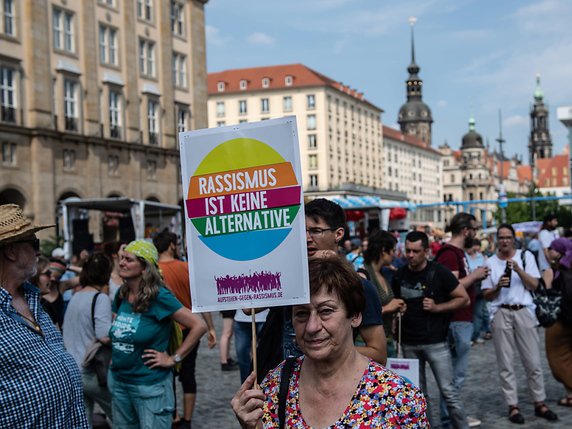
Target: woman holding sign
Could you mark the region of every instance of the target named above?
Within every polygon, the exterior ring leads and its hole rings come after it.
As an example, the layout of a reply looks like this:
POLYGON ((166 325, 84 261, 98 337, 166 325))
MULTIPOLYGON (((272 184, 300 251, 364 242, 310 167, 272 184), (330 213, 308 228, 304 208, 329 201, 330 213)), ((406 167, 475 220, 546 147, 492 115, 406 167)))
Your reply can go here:
POLYGON ((109 387, 112 394, 112 409, 115 428, 140 428, 167 429, 171 427, 175 400, 173 392, 173 377, 172 368, 186 356, 206 331, 206 325, 203 320, 181 304, 163 284, 161 276, 157 268, 158 256, 157 248, 150 243, 143 240, 137 240, 130 243, 123 251, 119 265, 123 284, 119 289, 112 305, 112 310, 116 315, 109 335, 112 342, 112 362, 108 378, 109 387), (190 330, 188 335, 172 356, 166 352, 169 344, 172 323, 177 322, 190 330))
POLYGON ((360 278, 349 264, 335 256, 310 261, 309 275, 310 281, 310 304, 293 306, 292 321, 296 335, 296 341, 305 355, 294 360, 287 360, 270 372, 261 384, 261 390, 252 389, 256 376, 253 372, 246 380, 231 402, 234 411, 243 428, 300 428, 317 427, 340 428, 346 427, 363 428, 428 428, 425 399, 419 390, 379 364, 358 353, 353 342, 353 330, 359 326, 365 300, 360 278))

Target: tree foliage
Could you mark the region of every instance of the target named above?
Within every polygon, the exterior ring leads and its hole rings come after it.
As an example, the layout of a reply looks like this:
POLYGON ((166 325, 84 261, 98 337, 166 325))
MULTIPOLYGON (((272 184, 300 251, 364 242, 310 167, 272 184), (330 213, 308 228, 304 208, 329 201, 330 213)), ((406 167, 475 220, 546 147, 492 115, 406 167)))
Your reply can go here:
MULTIPOLYGON (((506 209, 506 221, 511 224, 535 220, 542 221, 545 215, 553 213, 557 215, 560 226, 567 228, 572 227, 572 212, 570 206, 561 205, 558 200, 549 200, 551 201, 519 202, 509 203, 506 209)), ((547 196, 542 194, 535 186, 527 193, 526 197, 540 197, 547 196)), ((501 222, 501 216, 502 212, 500 208, 495 211, 494 216, 498 224, 501 222)), ((509 192, 507 198, 515 198, 519 196, 509 192)))

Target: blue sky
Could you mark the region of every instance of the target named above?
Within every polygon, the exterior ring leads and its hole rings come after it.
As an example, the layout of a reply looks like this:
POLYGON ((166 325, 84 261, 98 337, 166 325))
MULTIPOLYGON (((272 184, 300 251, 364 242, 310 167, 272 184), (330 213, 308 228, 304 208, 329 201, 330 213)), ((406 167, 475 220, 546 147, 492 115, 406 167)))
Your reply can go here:
POLYGON ((550 127, 555 153, 560 153, 567 142, 567 131, 556 118, 556 107, 572 104, 572 1, 565 0, 243 0, 211 0, 206 4, 207 64, 209 72, 237 68, 296 63, 302 63, 330 77, 365 93, 366 98, 384 110, 382 118, 385 125, 397 127, 397 112, 405 100, 406 69, 410 61, 410 29, 407 18, 417 16, 415 28, 416 62, 421 68, 420 76, 424 82, 424 100, 433 111, 433 146, 441 145, 446 139, 451 147, 458 148, 471 115, 475 117, 477 131, 495 147, 499 131, 497 110, 502 109, 506 155, 519 154, 528 160, 529 109, 533 99, 536 72, 541 74, 541 86, 550 109, 550 127))

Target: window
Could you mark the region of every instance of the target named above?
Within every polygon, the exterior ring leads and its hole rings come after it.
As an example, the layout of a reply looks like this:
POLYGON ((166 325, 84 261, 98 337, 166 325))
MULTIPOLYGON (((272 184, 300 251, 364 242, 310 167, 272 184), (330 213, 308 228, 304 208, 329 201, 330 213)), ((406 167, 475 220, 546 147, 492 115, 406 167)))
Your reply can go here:
POLYGON ((450 176, 450 180, 453 184, 455 181, 455 177, 452 173, 450 176))
POLYGON ((1 114, 0 118, 2 122, 15 123, 16 121, 16 84, 15 80, 16 76, 16 71, 10 67, 0 66, 0 96, 1 114))
POLYGON ((286 96, 284 97, 283 98, 283 111, 286 112, 291 112, 293 108, 292 101, 292 97, 290 96, 286 96))
POLYGON ((122 138, 121 120, 122 114, 121 97, 121 93, 114 90, 109 90, 109 116, 110 136, 111 138, 120 139, 122 138))
POLYGON ((226 125, 226 122, 224 121, 217 121, 217 127, 222 127, 226 125))
POLYGON ((141 75, 151 77, 155 77, 155 44, 148 40, 140 39, 139 44, 139 66, 141 75))
POLYGON ((178 104, 176 106, 176 113, 177 123, 176 125, 178 133, 186 131, 189 129, 190 110, 188 105, 178 104))
POLYGON ((0 25, 0 33, 5 35, 14 37, 16 36, 15 23, 15 11, 14 0, 3 0, 0 4, 0 16, 1 20, 0 25))
POLYGON ((315 95, 313 94, 308 94, 307 97, 307 109, 313 109, 316 107, 315 102, 315 95))
POLYGON ((268 88, 270 84, 270 79, 268 78, 263 78, 262 81, 262 87, 264 88, 268 88))
POLYGON ((307 115, 307 129, 310 130, 315 130, 316 128, 316 115, 307 115))
POLYGON ((153 0, 137 0, 137 14, 138 18, 148 21, 152 21, 153 15, 153 3, 152 5, 153 0))
POLYGON ((293 77, 289 75, 285 77, 285 85, 288 86, 292 86, 293 82, 293 77))
POLYGON ((74 41, 73 27, 74 23, 74 17, 73 13, 59 8, 53 8, 53 43, 54 49, 71 53, 75 52, 74 41))
POLYGON ((171 27, 173 34, 180 36, 185 36, 184 15, 184 4, 178 1, 171 1, 171 27))
POLYGON ((150 180, 156 180, 157 165, 157 161, 155 160, 147 160, 147 179, 150 180))
POLYGON ((239 84, 240 89, 242 90, 246 90, 247 88, 247 80, 241 80, 239 84))
POLYGON ((308 159, 309 169, 317 169, 317 165, 318 161, 317 156, 316 154, 311 154, 308 159))
POLYGON ((109 155, 108 158, 108 174, 111 176, 118 176, 119 174, 119 157, 116 155, 109 155))
POLYGON ((16 144, 14 143, 9 143, 5 142, 3 143, 2 144, 2 164, 6 166, 12 166, 16 165, 16 144))
POLYGON ((112 7, 116 7, 116 3, 115 0, 99 0, 99 3, 103 5, 106 5, 112 7))
POLYGON ((63 166, 64 170, 68 171, 73 170, 75 169, 75 165, 76 157, 75 150, 69 149, 64 149, 63 152, 63 166))
POLYGON ((225 83, 223 82, 218 82, 217 85, 217 91, 220 92, 224 92, 225 90, 225 83))
POLYGON ((154 145, 159 145, 159 103, 155 100, 149 100, 148 103, 148 115, 147 113, 148 130, 149 144, 154 145))
POLYGON ((239 100, 239 113, 240 115, 244 115, 247 114, 247 101, 245 100, 239 100))
POLYGON ((269 105, 269 99, 267 98, 262 98, 261 101, 261 113, 269 113, 270 110, 269 105))
POLYGON ((219 117, 224 117, 225 115, 225 103, 224 101, 220 101, 216 103, 216 116, 219 117))
POLYGON ((65 78, 64 81, 64 127, 66 131, 78 132, 78 84, 76 81, 65 78))
POLYGON ((186 56, 178 53, 173 53, 173 81, 176 87, 183 88, 187 88, 187 63, 186 56))
POLYGON ((111 65, 118 66, 119 62, 118 57, 118 53, 117 30, 113 28, 109 27, 105 25, 100 25, 99 30, 99 40, 100 60, 101 64, 107 64, 111 65))
POLYGON ((248 121, 245 119, 240 119, 239 122, 239 124, 247 123, 248 121))
POLYGON ((314 134, 309 134, 308 137, 308 148, 311 149, 316 149, 317 147, 317 136, 314 134))
POLYGON ((318 176, 314 174, 313 174, 309 176, 310 180, 310 187, 314 188, 318 187, 318 176))

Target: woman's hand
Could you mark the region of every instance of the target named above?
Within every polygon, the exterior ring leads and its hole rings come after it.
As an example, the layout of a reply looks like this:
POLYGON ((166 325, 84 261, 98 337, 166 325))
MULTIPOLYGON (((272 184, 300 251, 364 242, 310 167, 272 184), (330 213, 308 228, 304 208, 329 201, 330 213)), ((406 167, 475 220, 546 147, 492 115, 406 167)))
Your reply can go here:
POLYGON ((207 332, 207 336, 209 350, 215 347, 217 343, 216 331, 214 329, 210 329, 207 332))
POLYGON ((253 429, 258 427, 263 414, 263 405, 265 400, 265 396, 261 390, 256 389, 252 389, 254 383, 256 379, 256 375, 253 371, 247 378, 231 401, 232 408, 243 429, 253 429))
POLYGON ((395 312, 404 313, 406 310, 406 305, 405 300, 397 298, 393 298, 389 303, 382 307, 383 314, 384 313, 397 313, 395 312))
POLYGON ((175 366, 175 362, 171 356, 164 352, 160 352, 152 349, 145 349, 142 356, 145 365, 152 369, 159 368, 171 368, 175 366))

